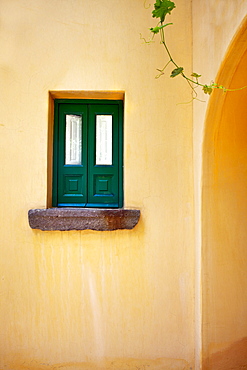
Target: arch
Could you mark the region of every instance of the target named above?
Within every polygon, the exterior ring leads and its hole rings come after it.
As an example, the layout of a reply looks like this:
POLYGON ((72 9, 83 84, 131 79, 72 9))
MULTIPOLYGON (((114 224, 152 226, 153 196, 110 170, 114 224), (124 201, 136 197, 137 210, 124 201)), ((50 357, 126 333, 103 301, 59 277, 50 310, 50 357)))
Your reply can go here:
MULTIPOLYGON (((228 370, 233 365, 238 368, 247 363, 247 323, 246 319, 247 305, 247 89, 224 93, 216 90, 211 97, 206 119, 203 152, 202 227, 202 347, 203 369, 228 370)), ((232 89, 247 85, 247 16, 233 40, 220 69, 217 80, 221 84, 232 89)))

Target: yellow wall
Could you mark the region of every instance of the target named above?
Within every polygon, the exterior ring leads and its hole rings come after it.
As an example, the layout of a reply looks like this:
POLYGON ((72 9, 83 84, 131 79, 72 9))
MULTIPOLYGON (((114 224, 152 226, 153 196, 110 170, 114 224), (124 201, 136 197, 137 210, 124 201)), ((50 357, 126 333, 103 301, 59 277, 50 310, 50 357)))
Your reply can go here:
MULTIPOLYGON (((0 312, 0 369, 11 370, 149 369, 172 370, 200 369, 202 356, 204 369, 227 370, 244 364, 246 353, 246 253, 245 249, 246 209, 245 190, 247 168, 246 135, 246 90, 224 95, 215 92, 210 99, 198 92, 205 103, 182 104, 192 99, 187 84, 179 78, 169 80, 170 68, 161 79, 155 79, 156 68, 162 68, 167 60, 159 42, 147 46, 140 38, 140 33, 148 38, 148 28, 156 24, 142 0, 0 0, 0 36, 1 41, 0 70, 1 217, 0 258, 1 307, 0 312), (125 91, 124 126, 124 188, 125 206, 141 209, 140 223, 131 231, 97 232, 92 231, 48 232, 34 231, 28 226, 27 213, 30 208, 46 208, 47 191, 48 94, 50 90, 101 91, 125 91), (203 184, 203 205, 201 194, 203 184)), ((174 57, 187 71, 201 73, 206 83, 216 78, 227 86, 247 85, 245 23, 228 51, 228 47, 247 11, 247 0, 175 0, 177 6, 169 20, 175 25, 167 28, 167 39, 174 57)))
MULTIPOLYGON (((140 39, 140 33, 148 37, 147 29, 155 24, 141 0, 94 0, 1 0, 1 37, 0 76, 1 99, 0 103, 1 157, 1 289, 0 368, 8 370, 31 369, 128 369, 189 369, 194 363, 194 267, 192 150, 192 105, 176 105, 191 99, 186 83, 179 79, 172 81, 167 78, 155 79, 156 69, 165 65, 164 52, 158 42, 146 46, 140 39), (34 231, 28 227, 27 213, 30 208, 46 208, 47 172, 48 90, 125 90, 124 180, 125 206, 141 209, 141 220, 133 231, 99 232, 88 231, 54 232, 34 231)), ((176 26, 168 31, 168 39, 177 41, 173 45, 174 55, 181 58, 185 67, 191 70, 191 10, 187 0, 178 0, 172 20, 176 26)))
MULTIPOLYGON (((247 203, 246 193, 247 175, 247 151, 246 147, 247 135, 246 119, 247 115, 247 88, 233 92, 228 92, 224 97, 216 92, 212 97, 206 122, 205 147, 203 203, 203 297, 203 349, 204 369, 226 370, 244 368, 247 363, 247 325, 246 321, 247 303, 247 258, 246 241, 247 219, 246 215, 247 203)), ((236 37, 219 74, 219 79, 227 81, 231 78, 229 87, 233 89, 247 85, 247 45, 246 38, 247 22, 245 22, 236 37)))
MULTIPOLYGON (((212 157, 215 151, 214 131, 218 125, 225 96, 217 93, 210 97, 206 97, 198 88, 198 97, 205 101, 204 105, 196 101, 193 105, 193 144, 194 180, 195 224, 195 298, 196 341, 199 345, 195 347, 196 363, 199 369, 202 351, 205 359, 218 349, 211 347, 211 340, 210 336, 217 332, 218 324, 212 320, 210 315, 214 315, 214 300, 212 301, 207 289, 212 289, 215 280, 218 276, 215 269, 213 272, 208 270, 208 265, 211 261, 207 253, 215 248, 215 242, 207 244, 207 236, 213 237, 210 227, 205 226, 210 219, 216 219, 213 200, 211 204, 205 195, 202 213, 202 184, 206 193, 211 184, 211 175, 213 171, 213 161, 212 157), (202 270, 205 274, 202 281, 202 270), (205 164, 202 171, 202 162, 205 164)), ((192 0, 193 37, 193 71, 202 74, 202 81, 207 84, 214 80, 229 87, 234 71, 240 60, 241 56, 246 48, 245 35, 238 43, 235 39, 243 30, 240 25, 247 13, 247 0, 210 0, 206 1, 192 0), (234 53, 232 48, 231 44, 235 44, 234 53)), ((223 307, 220 313, 227 328, 227 322, 223 307)), ((237 231, 232 228, 232 232, 236 237, 237 231)), ((221 278, 228 279, 223 272, 221 278)), ((225 363, 221 369, 228 369, 225 363)), ((239 85, 246 84, 243 79, 239 85)))

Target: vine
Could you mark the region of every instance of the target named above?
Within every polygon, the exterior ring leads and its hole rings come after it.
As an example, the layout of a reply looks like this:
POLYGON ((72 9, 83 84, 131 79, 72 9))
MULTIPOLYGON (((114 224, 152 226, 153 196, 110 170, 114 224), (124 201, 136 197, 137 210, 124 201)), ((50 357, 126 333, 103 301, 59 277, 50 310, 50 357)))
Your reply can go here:
POLYGON ((213 82, 209 84, 204 84, 199 81, 201 75, 194 72, 189 76, 186 75, 183 67, 176 63, 172 56, 165 39, 165 28, 173 24, 174 23, 165 23, 165 19, 168 14, 171 14, 172 10, 177 7, 174 2, 170 0, 157 0, 154 4, 154 9, 152 12, 152 18, 157 18, 160 20, 156 26, 149 29, 152 34, 152 40, 147 41, 141 36, 142 39, 147 43, 153 42, 153 39, 155 35, 159 34, 161 43, 165 49, 169 59, 165 66, 161 69, 157 69, 160 73, 155 77, 158 78, 164 74, 164 70, 171 64, 175 67, 171 72, 170 77, 173 78, 180 75, 186 80, 192 90, 192 100, 197 99, 197 95, 196 88, 201 87, 204 93, 210 95, 214 89, 219 89, 223 91, 223 92, 240 90, 247 87, 246 86, 239 89, 228 89, 221 85, 219 85, 213 82))

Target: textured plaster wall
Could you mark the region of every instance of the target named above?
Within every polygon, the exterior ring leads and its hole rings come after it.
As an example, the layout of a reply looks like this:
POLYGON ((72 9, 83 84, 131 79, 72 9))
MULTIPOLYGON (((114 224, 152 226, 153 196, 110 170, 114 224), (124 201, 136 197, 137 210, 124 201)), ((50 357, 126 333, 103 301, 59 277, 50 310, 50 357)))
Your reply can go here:
MULTIPOLYGON (((204 166, 206 179, 204 183, 203 200, 204 229, 203 236, 205 242, 203 248, 203 348, 205 369, 237 369, 244 368, 247 364, 247 327, 246 323, 247 295, 246 272, 247 264, 246 241, 247 220, 246 213, 247 154, 246 147, 247 136, 246 123, 247 110, 246 106, 247 90, 226 93, 220 114, 213 127, 207 131, 205 144, 210 154, 204 166)), ((230 85, 233 89, 241 85, 247 85, 247 75, 246 71, 247 59, 246 51, 235 71, 230 85)), ((212 118, 212 106, 208 119, 212 118)), ((212 103, 218 100, 213 98, 212 103)))
MULTIPOLYGON (((194 165, 195 193, 196 281, 196 316, 198 324, 196 338, 201 341, 203 360, 203 369, 239 369, 247 365, 246 327, 245 323, 246 301, 246 254, 245 250, 246 210, 245 194, 246 182, 246 111, 246 90, 225 95, 215 92, 210 99, 210 105, 194 103, 194 165), (201 214, 201 183, 203 187, 203 206, 201 214), (203 137, 205 146, 202 152, 203 137), (200 222, 202 214, 202 230, 200 222), (201 165, 203 159, 203 173, 201 165)), ((221 1, 193 1, 193 70, 202 74, 206 83, 216 79, 221 84, 234 88, 246 85, 246 58, 241 59, 246 48, 246 25, 243 21, 247 13, 247 1, 221 1)), ((200 360, 201 351, 199 350, 196 354, 197 364, 200 360)))
MULTIPOLYGON (((172 369, 188 369, 194 365, 194 270, 192 144, 192 105, 176 105, 191 99, 187 86, 182 80, 155 79, 156 69, 164 66, 164 53, 159 44, 144 45, 140 39, 140 32, 148 37, 147 29, 155 24, 141 0, 92 0, 2 0, 0 5, 1 43, 0 68, 1 94, 0 109, 1 177, 1 238, 0 249, 1 257, 0 368, 8 370, 33 369, 172 369), (31 230, 28 225, 27 214, 29 208, 46 208, 47 178, 48 90, 122 90, 126 91, 124 129, 124 182, 125 206, 141 209, 141 220, 134 230, 109 232, 78 231, 66 232, 44 232, 31 230)), ((172 19, 176 27, 168 31, 168 39, 176 40, 172 47, 174 55, 180 57, 186 68, 191 69, 191 10, 187 0, 178 0, 172 19)))

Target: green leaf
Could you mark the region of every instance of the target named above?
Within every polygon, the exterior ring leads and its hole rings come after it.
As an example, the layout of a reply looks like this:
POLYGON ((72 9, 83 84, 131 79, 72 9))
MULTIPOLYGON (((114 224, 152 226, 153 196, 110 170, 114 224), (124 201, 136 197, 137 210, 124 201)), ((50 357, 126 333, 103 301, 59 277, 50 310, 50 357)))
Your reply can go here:
POLYGON ((198 78, 202 76, 194 72, 190 75, 193 77, 198 78))
POLYGON ((164 22, 165 17, 167 14, 171 14, 171 11, 176 7, 174 2, 170 0, 156 0, 154 7, 155 8, 152 12, 154 18, 160 18, 161 23, 164 22))
POLYGON ((151 29, 149 30, 155 34, 159 33, 160 27, 157 26, 153 28, 149 28, 151 29))
POLYGON ((150 31, 154 33, 155 34, 156 34, 163 28, 169 25, 172 25, 172 23, 169 23, 165 24, 161 26, 157 26, 153 28, 150 28, 150 31))
POLYGON ((175 69, 174 69, 171 74, 170 77, 174 78, 175 77, 183 72, 183 67, 179 67, 175 69))
POLYGON ((203 88, 204 93, 210 95, 212 92, 213 88, 212 87, 208 85, 204 85, 203 88))

